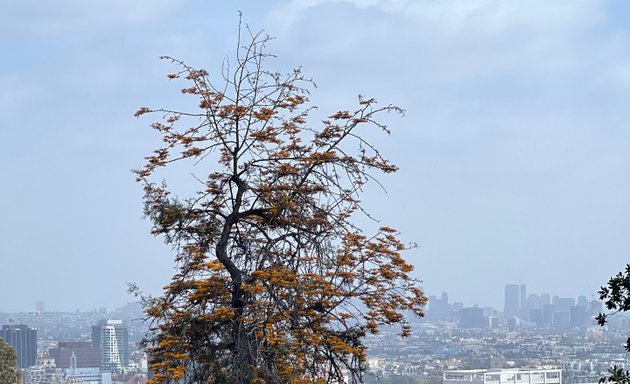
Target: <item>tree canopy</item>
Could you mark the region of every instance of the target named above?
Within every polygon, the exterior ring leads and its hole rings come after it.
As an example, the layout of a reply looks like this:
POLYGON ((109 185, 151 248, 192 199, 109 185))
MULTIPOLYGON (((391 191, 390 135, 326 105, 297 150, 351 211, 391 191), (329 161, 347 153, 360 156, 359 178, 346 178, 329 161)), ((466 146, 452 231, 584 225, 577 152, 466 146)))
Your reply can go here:
POLYGON ((309 104, 309 88, 313 85, 298 69, 284 75, 266 69, 268 36, 244 29, 247 38, 239 37, 234 66, 225 65, 217 80, 207 72, 170 57, 163 57, 178 69, 167 78, 187 83, 180 92, 197 99, 195 111, 140 107, 135 116, 153 113, 161 117, 152 126, 165 144, 147 157, 145 165, 134 172, 144 188, 145 214, 153 221, 152 233, 165 239, 176 251, 177 272, 160 296, 147 300, 146 314, 153 322, 152 333, 145 342, 155 374, 152 383, 306 383, 361 382, 366 360, 365 334, 378 332, 383 324, 399 324, 402 337, 411 332, 404 313, 422 315, 426 298, 412 274, 413 267, 401 255, 408 247, 398 239, 396 229, 385 226, 369 234, 359 227, 353 217, 364 212, 360 199, 365 184, 376 180, 375 173, 391 173, 397 170, 361 132, 365 129, 390 130, 377 118, 386 112, 403 113, 394 105, 379 105, 375 99, 360 97, 356 109, 336 111, 323 121, 313 122, 309 115, 315 107, 309 104), (178 162, 177 172, 188 166, 199 188, 188 197, 175 196, 157 173, 178 162))
MULTIPOLYGON (((596 318, 597 322, 600 326, 604 326, 607 322, 609 317, 618 313, 630 311, 630 263, 625 268, 625 269, 609 279, 607 285, 601 287, 598 293, 600 300, 603 300, 608 313, 600 313, 596 318)), ((629 371, 615 365, 609 369, 609 376, 600 379, 600 383, 610 382, 615 383, 626 384, 630 383, 630 373, 629 371)), ((625 349, 630 352, 630 336, 626 342, 625 349)))
POLYGON ((0 383, 4 383, 9 384, 15 383, 16 384, 20 382, 20 378, 21 376, 17 367, 17 355, 15 351, 7 342, 0 338, 0 383))

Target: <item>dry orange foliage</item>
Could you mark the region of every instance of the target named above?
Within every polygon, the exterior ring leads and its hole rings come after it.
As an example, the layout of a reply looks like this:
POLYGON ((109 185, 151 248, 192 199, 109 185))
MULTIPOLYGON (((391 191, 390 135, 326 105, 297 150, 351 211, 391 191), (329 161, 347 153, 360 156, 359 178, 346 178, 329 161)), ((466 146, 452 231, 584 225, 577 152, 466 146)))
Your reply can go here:
POLYGON ((374 234, 365 234, 351 219, 362 211, 359 199, 363 186, 379 172, 393 172, 397 169, 361 136, 361 129, 389 130, 376 119, 382 113, 402 111, 394 105, 379 106, 375 99, 360 98, 356 111, 337 111, 322 123, 311 122, 307 82, 298 69, 285 76, 265 70, 267 36, 250 33, 249 44, 239 45, 234 73, 224 72, 219 84, 204 70, 195 69, 178 60, 165 56, 180 69, 167 78, 188 83, 181 92, 198 98, 198 111, 140 108, 135 115, 158 113, 163 120, 152 125, 164 142, 135 173, 145 189, 145 212, 153 220, 153 232, 175 247, 178 270, 160 297, 148 299, 146 313, 153 322, 153 332, 146 342, 152 368, 156 373, 151 383, 312 383, 361 382, 366 360, 366 348, 362 341, 366 333, 377 333, 382 324, 399 324, 403 337, 411 332, 403 314, 410 311, 422 317, 426 298, 411 274, 413 267, 400 256, 406 248, 393 228, 383 227, 374 234), (198 192, 186 199, 172 197, 165 184, 153 181, 160 169, 175 162, 190 165, 201 184, 198 192))

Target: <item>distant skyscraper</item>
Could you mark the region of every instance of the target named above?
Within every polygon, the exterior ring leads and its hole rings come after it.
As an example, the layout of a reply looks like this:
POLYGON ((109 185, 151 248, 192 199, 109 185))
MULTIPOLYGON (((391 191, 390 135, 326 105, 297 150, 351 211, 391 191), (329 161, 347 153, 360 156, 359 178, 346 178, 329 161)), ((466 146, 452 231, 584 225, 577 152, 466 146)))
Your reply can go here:
POLYGON ((577 306, 572 306, 570 309, 570 322, 571 326, 579 327, 587 325, 586 324, 586 312, 585 307, 580 305, 575 305, 577 306))
POLYGON ((520 289, 519 285, 513 284, 506 284, 505 287, 505 297, 504 312, 504 316, 508 318, 518 316, 520 311, 520 289))
POLYGON ((36 304, 36 312, 37 312, 41 314, 45 312, 45 305, 44 301, 37 301, 36 304))
POLYGON ((127 367, 129 362, 128 337, 128 332, 127 327, 123 324, 122 320, 108 320, 99 322, 99 324, 92 326, 92 347, 101 349, 101 369, 107 371, 120 371, 123 367, 127 367))
POLYGON ((0 335, 4 340, 16 350, 18 361, 18 365, 21 369, 36 365, 37 349, 37 331, 23 324, 21 325, 3 325, 2 331, 0 335))
POLYGON ((527 294, 526 285, 521 283, 520 288, 520 305, 519 314, 522 319, 527 320, 529 315, 527 307, 527 294))
POLYGON ((443 292, 440 299, 434 296, 429 296, 429 307, 427 313, 429 317, 435 319, 439 319, 450 318, 452 315, 452 305, 448 301, 448 296, 446 292, 443 292))

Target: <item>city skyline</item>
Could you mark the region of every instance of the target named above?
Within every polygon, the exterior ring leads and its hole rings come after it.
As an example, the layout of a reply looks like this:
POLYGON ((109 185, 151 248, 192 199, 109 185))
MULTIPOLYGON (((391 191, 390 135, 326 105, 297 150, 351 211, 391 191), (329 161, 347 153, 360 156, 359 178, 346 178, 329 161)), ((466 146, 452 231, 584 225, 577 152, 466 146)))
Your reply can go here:
MULTIPOLYGON (((446 294, 450 304, 460 303, 467 307, 491 307, 501 312, 503 311, 505 304, 505 287, 514 285, 519 288, 519 309, 523 309, 522 304, 521 287, 528 285, 520 281, 518 284, 510 283, 503 284, 503 295, 501 302, 493 304, 484 301, 480 298, 469 301, 462 300, 459 296, 451 294, 449 290, 439 292, 433 291, 425 291, 427 297, 435 297, 446 294)), ((105 313, 117 310, 125 306, 139 303, 130 296, 130 300, 118 305, 111 307, 102 306, 96 303, 90 308, 74 309, 69 311, 61 308, 49 308, 46 302, 39 300, 34 301, 31 308, 23 311, 14 311, 0 310, 0 313, 40 313, 45 311, 41 309, 46 308, 45 312, 69 312, 76 310, 84 312, 95 311, 105 313)), ((586 292, 578 293, 571 295, 559 295, 553 292, 545 292, 527 288, 526 300, 529 300, 532 295, 536 296, 547 295, 550 300, 555 297, 560 298, 572 298, 577 300, 580 297, 585 297, 588 301, 595 300, 599 300, 598 296, 595 292, 589 296, 586 292)), ((430 301, 427 306, 430 306, 430 301)))
MULTIPOLYGON (((600 301, 598 295, 594 294, 589 296, 585 293, 579 293, 575 295, 558 295, 552 292, 539 292, 527 289, 527 293, 525 297, 525 303, 522 302, 523 298, 521 295, 523 286, 527 286, 527 284, 521 282, 518 284, 508 283, 504 284, 504 297, 502 303, 499 305, 486 305, 476 301, 468 302, 461 300, 456 296, 454 297, 447 291, 439 292, 427 292, 427 296, 428 298, 441 296, 442 300, 445 293, 450 304, 461 304, 465 307, 493 308, 499 312, 505 313, 505 306, 508 300, 506 296, 508 286, 515 286, 519 288, 517 305, 514 310, 510 311, 510 315, 516 315, 528 308, 532 296, 537 297, 542 297, 546 296, 549 301, 555 298, 563 299, 570 298, 575 299, 576 303, 580 297, 584 298, 588 301, 600 301)), ((432 301, 429 301, 428 306, 430 307, 432 301)))

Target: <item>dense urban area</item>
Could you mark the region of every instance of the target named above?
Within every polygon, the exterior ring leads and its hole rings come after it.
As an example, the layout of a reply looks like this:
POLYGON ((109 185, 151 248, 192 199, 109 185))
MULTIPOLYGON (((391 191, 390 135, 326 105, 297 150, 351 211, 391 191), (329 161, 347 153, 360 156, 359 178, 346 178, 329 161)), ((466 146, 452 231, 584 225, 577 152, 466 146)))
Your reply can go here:
MULTIPOLYGON (((410 318, 413 329, 413 336, 402 339, 398 328, 385 328, 379 334, 366 338, 369 349, 369 373, 365 379, 365 383, 439 383, 476 382, 474 377, 482 375, 478 382, 487 383, 491 374, 510 374, 545 375, 540 382, 569 384, 594 383, 613 365, 624 367, 629 363, 624 348, 630 318, 619 316, 612 318, 606 327, 599 327, 593 317, 603 310, 602 302, 584 297, 566 298, 544 294, 527 294, 525 285, 507 284, 505 288, 505 303, 502 313, 493 307, 466 306, 462 303, 450 303, 447 292, 438 297, 431 296, 425 318, 410 318)), ((3 325, 0 336, 16 349, 24 384, 132 384, 145 383, 150 376, 146 355, 138 345, 149 328, 143 319, 142 304, 133 302, 115 310, 102 309, 86 312, 48 312, 43 302, 37 302, 33 312, 19 313, 0 313, 0 321, 3 325)), ((511 381, 503 378, 498 382, 511 381)))

